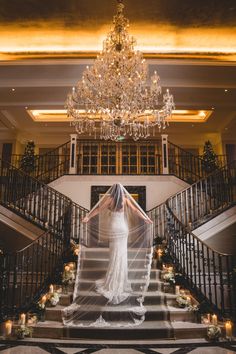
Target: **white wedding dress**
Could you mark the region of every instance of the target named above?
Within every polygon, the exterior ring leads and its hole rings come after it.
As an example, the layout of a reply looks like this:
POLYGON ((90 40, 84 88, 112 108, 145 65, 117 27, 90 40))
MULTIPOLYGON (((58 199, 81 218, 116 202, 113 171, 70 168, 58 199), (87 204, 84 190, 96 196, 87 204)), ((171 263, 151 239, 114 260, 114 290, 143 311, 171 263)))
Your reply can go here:
POLYGON ((78 256, 77 271, 72 304, 62 310, 63 325, 73 327, 131 327, 140 325, 145 319, 145 308, 143 304, 148 287, 152 260, 153 230, 146 214, 122 185, 116 184, 111 187, 88 214, 88 221, 84 224, 80 238, 80 252, 78 256))
POLYGON ((109 236, 109 257, 108 268, 105 277, 96 281, 96 291, 108 299, 110 304, 118 304, 124 301, 129 296, 131 291, 132 291, 131 286, 128 280, 128 267, 127 244, 129 231, 128 228, 127 221, 125 217, 124 211, 118 212, 109 211, 108 213, 110 229, 109 236))

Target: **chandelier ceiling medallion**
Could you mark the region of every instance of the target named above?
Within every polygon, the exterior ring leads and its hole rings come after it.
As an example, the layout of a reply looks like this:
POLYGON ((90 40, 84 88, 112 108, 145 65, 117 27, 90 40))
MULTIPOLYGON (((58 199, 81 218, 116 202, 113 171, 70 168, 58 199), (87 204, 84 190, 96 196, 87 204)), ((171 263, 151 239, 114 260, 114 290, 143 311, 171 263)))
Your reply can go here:
POLYGON ((131 137, 135 140, 149 137, 152 132, 153 134, 155 125, 160 129, 164 129, 168 123, 167 120, 171 116, 174 105, 173 97, 167 89, 163 96, 161 94, 160 78, 155 70, 151 80, 150 85, 148 85, 148 70, 146 62, 141 52, 134 49, 136 43, 133 37, 130 36, 127 30, 129 23, 123 13, 124 6, 122 0, 117 0, 117 12, 113 19, 113 28, 108 34, 103 44, 103 50, 96 58, 93 65, 89 67, 84 71, 81 79, 68 95, 66 105, 68 117, 72 118, 72 123, 79 135, 85 133, 99 135, 101 139, 105 139, 118 140, 122 137, 131 137))

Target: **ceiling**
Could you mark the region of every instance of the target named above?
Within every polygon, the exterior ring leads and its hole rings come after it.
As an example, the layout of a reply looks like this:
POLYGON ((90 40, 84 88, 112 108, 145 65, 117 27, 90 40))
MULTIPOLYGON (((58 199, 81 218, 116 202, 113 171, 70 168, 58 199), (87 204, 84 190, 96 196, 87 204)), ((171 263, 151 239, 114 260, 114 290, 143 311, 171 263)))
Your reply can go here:
MULTIPOLYGON (((39 140, 44 136, 65 136, 74 131, 67 122, 34 122, 27 109, 63 109, 67 93, 77 82, 86 66, 93 63, 93 59, 97 51, 101 47, 115 11, 115 1, 103 0, 51 0, 45 5, 37 0, 29 0, 22 2, 15 0, 0 0, 0 139, 5 140, 17 135, 22 142, 32 134, 39 140)), ((161 78, 162 87, 171 89, 177 109, 212 110, 212 114, 205 123, 171 123, 167 130, 168 134, 185 134, 190 131, 199 134, 208 134, 219 133, 232 140, 236 134, 236 0, 221 1, 215 0, 202 1, 184 0, 180 1, 174 0, 125 0, 125 14, 130 20, 130 33, 136 37, 138 45, 145 54, 149 67, 149 72, 157 71, 161 78)))

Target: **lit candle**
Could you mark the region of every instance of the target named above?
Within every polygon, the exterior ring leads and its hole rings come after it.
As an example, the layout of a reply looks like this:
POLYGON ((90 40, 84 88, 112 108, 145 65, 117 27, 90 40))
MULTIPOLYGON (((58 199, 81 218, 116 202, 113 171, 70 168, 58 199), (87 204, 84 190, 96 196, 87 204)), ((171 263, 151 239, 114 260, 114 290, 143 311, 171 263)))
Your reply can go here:
POLYGON ((191 303, 191 297, 189 296, 187 296, 187 300, 190 305, 191 303))
POLYGON ((69 272, 70 270, 70 268, 67 264, 64 268, 65 273, 66 272, 69 272))
POLYGON ((12 332, 12 322, 13 321, 9 320, 5 322, 5 334, 6 336, 10 336, 12 332))
POLYGON ((232 337, 232 325, 231 321, 226 321, 225 324, 226 337, 227 339, 231 339, 232 337))
POLYGON ((25 325, 26 320, 26 316, 23 312, 20 316, 20 323, 21 325, 25 325))
POLYGON ((75 268, 75 264, 72 262, 71 261, 68 265, 71 271, 72 270, 75 268))
POLYGON ((207 315, 207 318, 208 322, 206 323, 210 323, 211 321, 211 316, 209 312, 207 315))
POLYGON ((49 287, 49 292, 51 295, 54 291, 54 289, 52 283, 49 287))
POLYGON ((180 294, 180 287, 181 286, 177 285, 175 287, 175 294, 178 295, 180 294))
POLYGON ((212 323, 213 325, 217 325, 218 321, 217 319, 217 315, 213 314, 212 317, 212 323))
POLYGON ((157 255, 157 260, 160 261, 161 259, 162 254, 162 252, 163 254, 162 249, 157 249, 156 253, 157 255))
POLYGON ((168 272, 172 273, 173 271, 173 267, 168 267, 168 272))
POLYGON ((41 302, 42 304, 46 303, 47 299, 47 296, 45 295, 41 298, 41 302))

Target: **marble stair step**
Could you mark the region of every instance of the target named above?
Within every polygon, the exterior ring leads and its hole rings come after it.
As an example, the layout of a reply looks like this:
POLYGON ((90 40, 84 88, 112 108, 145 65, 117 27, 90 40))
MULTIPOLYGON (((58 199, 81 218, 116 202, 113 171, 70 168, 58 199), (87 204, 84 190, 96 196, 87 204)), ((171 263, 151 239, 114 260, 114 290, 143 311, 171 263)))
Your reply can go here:
MULTIPOLYGON (((102 269, 84 268, 84 269, 80 271, 80 279, 92 279, 96 280, 101 278, 105 276, 107 269, 107 268, 102 269)), ((129 270, 128 275, 128 277, 130 280, 135 279, 142 279, 142 276, 145 276, 146 272, 145 273, 143 269, 132 269, 134 270, 129 270)), ((161 271, 157 269, 151 269, 150 274, 150 278, 153 279, 160 279, 161 275, 161 271)))
MULTIPOLYGON (((109 261, 109 259, 104 259, 95 258, 91 259, 83 259, 81 260, 81 264, 83 264, 83 268, 94 268, 98 269, 103 268, 101 269, 108 267, 109 261)), ((136 269, 141 268, 142 268, 145 263, 145 259, 129 259, 128 262, 128 266, 136 269)), ((147 266, 149 262, 147 258, 146 261, 147 266)))
MULTIPOLYGON (((145 293, 144 294, 145 299, 144 301, 144 305, 155 305, 162 304, 175 305, 176 301, 175 303, 176 295, 174 294, 166 294, 162 292, 158 291, 149 291, 145 293)), ((104 301, 102 297, 97 293, 93 291, 80 291, 78 297, 78 302, 81 298, 82 297, 86 296, 89 298, 87 299, 97 297, 98 304, 102 304, 104 301)), ((71 293, 67 295, 63 294, 60 298, 60 300, 59 304, 63 306, 69 306, 72 302, 72 293, 71 293)))
MULTIPOLYGON (((109 259, 109 255, 110 251, 109 248, 104 248, 100 247, 102 248, 83 248, 82 251, 82 257, 88 259, 92 259, 94 258, 99 259, 97 258, 104 259, 109 259)), ((147 252, 150 253, 150 250, 142 249, 143 250, 138 250, 138 255, 136 249, 128 249, 128 258, 133 258, 134 256, 137 258, 141 257, 142 259, 146 254, 147 252)))
POLYGON ((84 338, 89 339, 108 339, 108 338, 124 340, 135 339, 180 339, 201 338, 206 336, 206 325, 194 323, 186 321, 176 321, 171 324, 167 321, 145 321, 140 325, 136 327, 125 327, 127 328, 119 327, 120 328, 105 327, 101 328, 97 327, 87 327, 85 321, 83 327, 74 328, 70 327, 64 327, 62 323, 55 321, 46 321, 44 322, 38 322, 33 329, 33 334, 35 338, 71 339, 76 338, 80 339, 84 338))
MULTIPOLYGON (((130 305, 116 306, 108 306, 90 305, 88 310, 85 305, 76 311, 81 314, 83 321, 92 321, 100 316, 101 311, 104 319, 110 321, 125 321, 130 318, 130 305)), ((145 305, 146 310, 145 317, 145 321, 183 321, 192 320, 194 316, 192 312, 188 311, 187 309, 183 309, 163 304, 164 305, 145 305)), ((61 312, 64 307, 59 305, 58 306, 46 309, 46 320, 55 321, 62 321, 61 312)))

